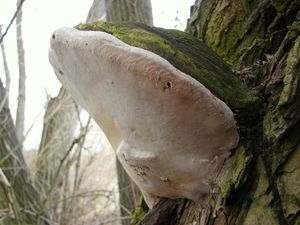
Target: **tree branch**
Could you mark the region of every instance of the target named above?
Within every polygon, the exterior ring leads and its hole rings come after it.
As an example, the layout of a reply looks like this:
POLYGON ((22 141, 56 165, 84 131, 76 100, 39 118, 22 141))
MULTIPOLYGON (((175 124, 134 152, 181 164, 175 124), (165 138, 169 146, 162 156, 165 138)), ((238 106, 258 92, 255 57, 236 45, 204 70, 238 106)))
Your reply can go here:
POLYGON ((7 34, 9 29, 16 18, 18 14, 21 9, 23 4, 25 1, 26 0, 21 0, 17 8, 17 9, 14 14, 11 20, 10 21, 10 22, 5 31, 1 37, 0 40, 0 42, 1 44, 4 38, 7 34))

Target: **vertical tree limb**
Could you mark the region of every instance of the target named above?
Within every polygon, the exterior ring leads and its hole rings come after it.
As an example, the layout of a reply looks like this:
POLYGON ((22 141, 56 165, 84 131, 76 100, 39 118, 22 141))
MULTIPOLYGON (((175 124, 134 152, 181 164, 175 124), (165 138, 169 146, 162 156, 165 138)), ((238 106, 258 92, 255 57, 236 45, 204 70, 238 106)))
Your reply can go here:
MULTIPOLYGON (((1 47, 1 50, 3 62, 4 70, 6 79, 6 83, 5 87, 6 91, 6 95, 4 99, 4 102, 8 102, 6 103, 9 104, 9 100, 10 86, 11 81, 10 74, 6 57, 5 47, 3 42, 0 43, 1 47)), ((0 25, 0 35, 2 38, 2 25, 0 25)), ((2 109, 1 105, 0 107, 0 111, 2 109)), ((2 103, 1 104, 2 106, 2 103)))
MULTIPOLYGON (((16 119, 16 130, 17 136, 22 143, 23 139, 24 132, 25 116, 25 104, 26 92, 25 85, 26 79, 25 60, 23 43, 22 30, 22 7, 21 7, 17 15, 16 19, 16 23, 17 45, 18 58, 19 72, 19 77, 18 98, 17 112, 16 119)), ((17 0, 17 6, 19 6, 21 2, 21 0, 17 0)))
POLYGON ((3 35, 0 36, 0 43, 2 43, 4 38, 7 34, 9 29, 16 18, 18 13, 20 10, 22 6, 25 1, 26 0, 21 0, 18 6, 17 5, 17 10, 16 10, 5 31, 3 34, 3 35))

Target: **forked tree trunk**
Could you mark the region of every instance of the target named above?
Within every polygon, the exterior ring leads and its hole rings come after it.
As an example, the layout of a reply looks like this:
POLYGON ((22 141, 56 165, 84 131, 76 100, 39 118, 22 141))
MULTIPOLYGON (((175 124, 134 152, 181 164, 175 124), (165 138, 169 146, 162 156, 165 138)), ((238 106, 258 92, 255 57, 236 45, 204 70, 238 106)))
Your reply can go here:
POLYGON ((241 114, 242 109, 235 112, 241 137, 240 145, 226 162, 217 181, 218 191, 210 196, 205 196, 197 202, 193 202, 186 200, 163 200, 138 224, 156 225, 160 224, 179 225, 189 224, 198 225, 216 225, 233 224, 250 225, 254 224, 275 225, 285 225, 300 224, 300 188, 299 184, 300 178, 299 162, 300 158, 300 76, 300 2, 296 0, 279 1, 275 0, 253 1, 211 0, 197 0, 193 7, 187 30, 204 42, 236 69, 236 75, 251 89, 256 91, 261 100, 262 104, 252 112, 241 114))

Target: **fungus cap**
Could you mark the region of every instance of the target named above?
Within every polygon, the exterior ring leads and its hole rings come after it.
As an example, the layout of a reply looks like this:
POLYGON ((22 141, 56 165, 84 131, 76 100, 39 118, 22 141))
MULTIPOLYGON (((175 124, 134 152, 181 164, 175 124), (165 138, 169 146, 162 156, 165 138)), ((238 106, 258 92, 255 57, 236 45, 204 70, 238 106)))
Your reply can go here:
POLYGON ((49 54, 49 59, 59 80, 75 99, 95 120, 103 130, 115 150, 120 161, 129 175, 136 183, 147 197, 148 205, 152 205, 152 197, 185 198, 196 200, 203 194, 212 192, 212 188, 226 158, 230 154, 230 150, 237 146, 239 139, 233 114, 227 105, 216 97, 205 87, 193 78, 177 69, 161 57, 149 51, 128 45, 108 33, 97 31, 82 31, 72 28, 63 28, 53 32, 49 54))

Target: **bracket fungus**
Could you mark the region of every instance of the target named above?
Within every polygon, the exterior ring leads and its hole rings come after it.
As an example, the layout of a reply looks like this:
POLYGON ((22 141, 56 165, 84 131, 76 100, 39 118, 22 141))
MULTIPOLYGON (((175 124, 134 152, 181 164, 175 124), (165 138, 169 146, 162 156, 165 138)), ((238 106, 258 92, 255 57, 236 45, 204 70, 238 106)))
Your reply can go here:
POLYGON ((118 158, 129 175, 141 189, 150 208, 158 197, 174 198, 185 198, 196 200, 203 194, 212 193, 216 179, 223 165, 225 158, 229 156, 231 150, 237 146, 239 139, 235 120, 232 112, 226 104, 215 96, 202 84, 190 76, 176 68, 163 58, 149 51, 129 45, 108 33, 99 31, 83 31, 73 28, 63 28, 55 31, 52 36, 49 54, 49 59, 59 80, 79 104, 92 116, 102 129, 116 152, 118 158))

